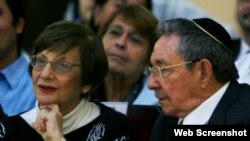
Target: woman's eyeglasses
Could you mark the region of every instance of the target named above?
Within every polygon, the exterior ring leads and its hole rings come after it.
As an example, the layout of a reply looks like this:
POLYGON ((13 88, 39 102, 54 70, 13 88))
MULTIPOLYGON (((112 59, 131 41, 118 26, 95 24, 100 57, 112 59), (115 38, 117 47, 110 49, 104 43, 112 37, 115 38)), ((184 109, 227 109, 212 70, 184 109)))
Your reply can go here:
POLYGON ((45 68, 48 63, 50 63, 53 69, 56 73, 62 74, 70 71, 73 66, 80 66, 82 65, 78 65, 72 64, 69 62, 65 60, 63 60, 49 61, 44 57, 42 56, 35 55, 31 57, 31 62, 30 62, 33 68, 39 71, 41 71, 45 68))

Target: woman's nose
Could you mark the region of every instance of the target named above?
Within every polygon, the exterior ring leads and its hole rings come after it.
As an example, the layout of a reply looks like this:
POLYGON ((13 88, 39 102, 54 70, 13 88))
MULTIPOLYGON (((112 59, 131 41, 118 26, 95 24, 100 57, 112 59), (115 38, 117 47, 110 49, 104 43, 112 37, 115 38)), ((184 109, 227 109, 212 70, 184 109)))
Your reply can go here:
POLYGON ((126 43, 127 39, 126 36, 121 36, 117 39, 115 40, 117 40, 115 46, 121 49, 124 49, 126 47, 126 43))
POLYGON ((54 76, 54 71, 51 63, 47 63, 45 67, 41 70, 41 77, 44 78, 53 78, 54 76))

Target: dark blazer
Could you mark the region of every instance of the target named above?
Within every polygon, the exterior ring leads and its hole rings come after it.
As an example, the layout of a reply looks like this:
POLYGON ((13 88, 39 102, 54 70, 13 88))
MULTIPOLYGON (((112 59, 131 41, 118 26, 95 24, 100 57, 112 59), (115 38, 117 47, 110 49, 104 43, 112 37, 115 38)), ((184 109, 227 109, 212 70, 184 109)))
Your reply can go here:
POLYGON ((163 115, 165 114, 160 114, 155 121, 154 126, 153 126, 150 138, 150 141, 170 141, 170 126, 173 125, 177 125, 178 121, 178 118, 174 117, 170 117, 163 115))
POLYGON ((234 39, 233 42, 233 48, 232 49, 234 60, 236 60, 239 54, 240 50, 240 45, 241 39, 237 38, 239 39, 234 39))
POLYGON ((230 83, 230 84, 228 88, 220 101, 214 111, 211 117, 208 122, 208 124, 250 124, 250 86, 246 84, 240 84, 235 80, 230 83))
MULTIPOLYGON (((240 84, 235 80, 230 83, 230 84, 228 88, 216 107, 208 122, 209 125, 233 125, 246 124, 250 124, 250 86, 246 84, 240 84)), ((156 120, 153 128, 150 140, 153 141, 169 141, 169 135, 170 129, 169 125, 172 125, 177 124, 177 118, 164 116, 162 113, 156 120)))
POLYGON ((6 117, 6 116, 3 110, 1 104, 0 106, 0 119, 6 117))

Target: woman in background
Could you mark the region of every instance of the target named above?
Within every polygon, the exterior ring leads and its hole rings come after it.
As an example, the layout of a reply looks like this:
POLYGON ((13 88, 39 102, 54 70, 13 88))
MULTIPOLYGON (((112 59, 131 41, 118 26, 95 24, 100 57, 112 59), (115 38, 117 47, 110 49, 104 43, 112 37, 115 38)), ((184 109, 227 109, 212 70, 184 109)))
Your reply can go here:
POLYGON ((100 30, 99 33, 102 39, 107 57, 108 57, 109 70, 108 74, 105 79, 104 83, 99 87, 97 89, 94 94, 91 95, 92 99, 100 101, 125 101, 130 104, 141 105, 154 105, 158 103, 158 101, 154 95, 153 91, 149 90, 146 85, 147 76, 144 72, 145 65, 148 65, 149 59, 152 52, 155 41, 154 31, 157 25, 157 19, 153 16, 151 12, 144 7, 139 5, 127 5, 122 7, 115 12, 113 14, 100 30))

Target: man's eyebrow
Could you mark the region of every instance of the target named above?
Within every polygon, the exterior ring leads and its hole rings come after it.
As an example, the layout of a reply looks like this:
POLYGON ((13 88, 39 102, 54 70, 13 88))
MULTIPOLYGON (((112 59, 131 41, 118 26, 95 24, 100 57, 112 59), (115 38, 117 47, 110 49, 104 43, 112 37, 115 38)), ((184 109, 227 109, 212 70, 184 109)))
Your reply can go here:
POLYGON ((159 66, 163 64, 168 64, 164 59, 158 58, 156 59, 152 62, 152 63, 159 66))

